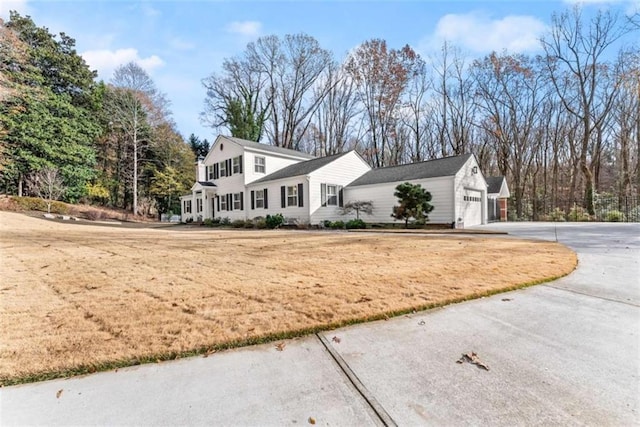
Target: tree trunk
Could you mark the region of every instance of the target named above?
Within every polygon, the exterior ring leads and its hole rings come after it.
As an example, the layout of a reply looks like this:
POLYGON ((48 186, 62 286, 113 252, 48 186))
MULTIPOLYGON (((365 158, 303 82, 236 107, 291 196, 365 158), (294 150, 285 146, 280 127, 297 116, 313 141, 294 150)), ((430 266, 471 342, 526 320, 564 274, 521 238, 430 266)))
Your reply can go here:
POLYGON ((138 193, 137 189, 138 181, 138 154, 137 131, 137 127, 135 125, 133 135, 133 167, 134 165, 133 174, 133 213, 135 217, 138 213, 138 193))

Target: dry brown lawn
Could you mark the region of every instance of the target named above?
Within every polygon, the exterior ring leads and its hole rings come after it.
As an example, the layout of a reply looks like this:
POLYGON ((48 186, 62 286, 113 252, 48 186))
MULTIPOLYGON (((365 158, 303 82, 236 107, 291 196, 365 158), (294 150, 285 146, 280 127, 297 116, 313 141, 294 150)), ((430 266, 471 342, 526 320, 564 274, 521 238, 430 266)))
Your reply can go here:
POLYGON ((207 350, 219 346, 250 342, 284 333, 338 325, 414 308, 423 308, 565 275, 576 267, 576 254, 560 244, 495 237, 485 238, 441 235, 409 235, 284 231, 239 231, 204 229, 136 229, 54 222, 0 211, 0 384, 45 374, 77 372, 207 350))

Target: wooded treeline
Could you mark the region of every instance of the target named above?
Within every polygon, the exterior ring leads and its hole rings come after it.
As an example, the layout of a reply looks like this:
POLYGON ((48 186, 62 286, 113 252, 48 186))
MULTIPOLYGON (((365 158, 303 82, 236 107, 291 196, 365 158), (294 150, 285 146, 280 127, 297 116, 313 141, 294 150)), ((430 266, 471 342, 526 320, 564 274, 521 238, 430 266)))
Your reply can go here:
MULTIPOLYGON (((174 128, 168 101, 145 71, 133 62, 117 68, 110 82, 96 81, 96 74, 75 51, 75 40, 63 33, 55 36, 45 28, 37 27, 31 19, 12 12, 8 22, 0 21, 0 191, 10 194, 33 194, 35 189, 29 188, 33 175, 43 170, 59 170, 65 190, 63 199, 72 202, 83 200, 114 207, 129 209, 135 214, 179 212, 179 196, 187 193, 194 179, 194 153, 174 128)), ((201 144, 193 135, 190 144, 201 144)))
MULTIPOLYGON (((365 41, 340 61, 309 35, 264 36, 247 45, 245 51, 224 61, 221 70, 202 80, 207 92, 202 119, 217 130, 240 137, 324 156, 356 148, 373 167, 394 165, 471 152, 475 153, 486 175, 506 175, 516 218, 531 218, 554 207, 581 204, 593 215, 597 198, 608 193, 620 198, 640 195, 640 55, 638 18, 602 11, 588 17, 577 7, 553 16, 549 31, 542 37, 540 56, 498 52, 474 59, 446 42, 438 54, 422 58, 409 45, 394 49, 381 39, 365 41)), ((75 41, 64 33, 54 36, 28 18, 12 12, 9 22, 0 22, 0 191, 12 194, 29 194, 30 176, 44 168, 58 168, 65 185, 64 200, 83 200, 144 212, 178 212, 178 196, 187 192, 193 181, 194 159, 207 153, 209 142, 191 135, 187 144, 175 129, 168 101, 144 70, 134 63, 121 66, 109 82, 96 81, 96 75, 75 51, 75 41)))
POLYGON ((375 167, 395 165, 472 152, 476 155, 486 175, 506 175, 510 186, 515 217, 532 218, 554 207, 581 204, 593 216, 595 195, 610 194, 620 197, 640 196, 640 52, 638 19, 605 10, 588 17, 577 7, 553 16, 550 29, 540 41, 542 54, 535 56, 497 51, 481 58, 472 58, 446 42, 438 55, 422 59, 411 47, 390 48, 384 40, 374 39, 364 42, 340 62, 309 35, 266 36, 248 44, 244 53, 225 60, 221 70, 202 80, 207 92, 202 118, 210 125, 234 136, 309 152, 322 157, 355 148, 375 167))

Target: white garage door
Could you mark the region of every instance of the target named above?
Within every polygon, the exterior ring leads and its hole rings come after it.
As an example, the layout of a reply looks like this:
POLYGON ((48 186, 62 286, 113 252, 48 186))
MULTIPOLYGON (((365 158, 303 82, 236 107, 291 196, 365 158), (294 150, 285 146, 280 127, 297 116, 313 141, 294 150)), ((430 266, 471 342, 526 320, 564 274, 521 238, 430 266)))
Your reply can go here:
POLYGON ((462 208, 462 217, 464 222, 464 226, 467 227, 480 224, 482 223, 482 194, 480 190, 464 189, 462 208))

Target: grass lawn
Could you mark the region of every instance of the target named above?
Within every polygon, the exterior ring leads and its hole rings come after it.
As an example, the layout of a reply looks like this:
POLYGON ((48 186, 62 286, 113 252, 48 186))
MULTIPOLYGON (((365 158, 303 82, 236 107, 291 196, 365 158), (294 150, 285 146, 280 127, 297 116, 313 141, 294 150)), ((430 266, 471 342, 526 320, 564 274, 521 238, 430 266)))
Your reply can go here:
POLYGON ((136 229, 54 222, 0 211, 0 384, 37 380, 207 352, 217 349, 307 333, 312 331, 463 300, 566 275, 574 269, 578 260, 573 252, 560 244, 495 237, 468 237, 453 235, 400 235, 333 232, 215 230, 209 229, 136 229))

